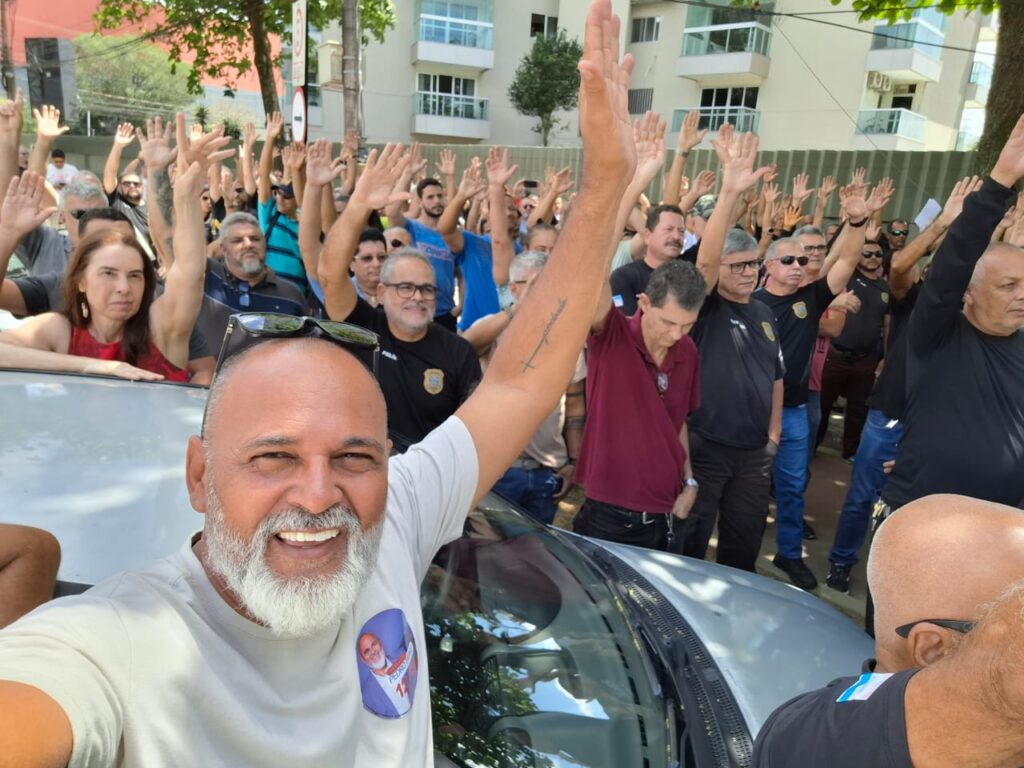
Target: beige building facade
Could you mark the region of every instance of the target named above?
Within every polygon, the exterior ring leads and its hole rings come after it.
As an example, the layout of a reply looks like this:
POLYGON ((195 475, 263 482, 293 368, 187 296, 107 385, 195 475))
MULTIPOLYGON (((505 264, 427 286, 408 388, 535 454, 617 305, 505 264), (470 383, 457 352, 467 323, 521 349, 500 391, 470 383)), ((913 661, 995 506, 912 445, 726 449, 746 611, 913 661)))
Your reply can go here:
MULTIPOLYGON (((950 150, 967 148, 974 137, 960 131, 964 110, 984 108, 991 75, 991 54, 977 52, 994 41, 996 18, 976 12, 945 16, 932 10, 918 11, 911 21, 894 25, 858 22, 849 2, 836 8, 824 0, 779 0, 761 3, 760 13, 734 7, 726 0, 710 6, 658 0, 613 0, 613 7, 623 20, 622 46, 637 59, 630 95, 630 112, 656 109, 670 122, 669 144, 673 144, 685 113, 698 109, 702 126, 714 131, 725 122, 759 132, 765 150, 950 150)), ((515 70, 536 37, 561 29, 581 40, 588 3, 584 0, 395 0, 398 22, 383 44, 370 44, 363 53, 363 132, 368 142, 476 143, 521 146, 540 145, 535 120, 518 114, 506 95, 515 70)), ((322 87, 311 89, 310 136, 338 139, 344 122, 340 84, 340 29, 322 31, 317 75, 322 87)), ((578 145, 576 113, 566 112, 549 142, 554 145, 578 145)))

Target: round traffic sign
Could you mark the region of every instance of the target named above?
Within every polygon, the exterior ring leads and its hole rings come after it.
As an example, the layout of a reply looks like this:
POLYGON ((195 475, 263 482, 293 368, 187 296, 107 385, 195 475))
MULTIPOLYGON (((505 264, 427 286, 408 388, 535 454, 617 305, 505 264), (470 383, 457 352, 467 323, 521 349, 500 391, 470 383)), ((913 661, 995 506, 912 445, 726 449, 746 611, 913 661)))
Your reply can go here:
POLYGON ((303 88, 299 87, 295 89, 292 106, 292 141, 303 143, 306 139, 307 118, 306 100, 303 88))

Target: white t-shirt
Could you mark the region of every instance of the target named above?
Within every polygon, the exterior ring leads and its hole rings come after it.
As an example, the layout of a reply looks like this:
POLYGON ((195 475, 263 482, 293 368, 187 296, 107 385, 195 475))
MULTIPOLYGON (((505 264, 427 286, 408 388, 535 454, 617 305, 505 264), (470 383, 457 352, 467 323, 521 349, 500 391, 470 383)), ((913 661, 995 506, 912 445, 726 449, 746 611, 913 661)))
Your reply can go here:
POLYGON ((453 416, 405 454, 390 460, 388 497, 378 565, 342 626, 305 639, 280 639, 233 611, 216 592, 188 543, 181 551, 141 572, 119 574, 84 594, 51 602, 0 632, 0 678, 36 686, 57 701, 68 715, 75 738, 70 766, 256 766, 296 768, 330 766, 425 766, 433 759, 429 690, 419 586, 437 549, 459 536, 476 488, 479 462, 466 425, 453 416), (391 671, 409 704, 404 716, 378 686, 360 685, 369 669, 359 659, 356 640, 366 632, 378 637, 389 660, 405 662, 391 671))
POLYGON ((74 166, 66 162, 63 167, 58 168, 52 163, 48 164, 47 173, 47 180, 51 185, 68 184, 74 176, 78 174, 79 170, 74 166))

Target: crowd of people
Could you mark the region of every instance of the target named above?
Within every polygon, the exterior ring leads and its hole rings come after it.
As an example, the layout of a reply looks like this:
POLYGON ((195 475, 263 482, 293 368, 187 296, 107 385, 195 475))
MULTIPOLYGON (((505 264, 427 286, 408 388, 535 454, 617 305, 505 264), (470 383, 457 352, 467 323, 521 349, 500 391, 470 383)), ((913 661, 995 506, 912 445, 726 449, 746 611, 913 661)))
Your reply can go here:
MULTIPOLYGON (((630 125, 623 98, 632 62, 618 63, 608 2, 594 0, 582 65, 583 178, 549 168, 543 181, 518 179, 509 150, 493 148, 459 172, 453 152, 442 150, 434 175, 418 144, 374 149, 360 162, 359 137, 349 132, 337 157, 330 141, 284 144, 279 113, 268 118, 261 151, 255 126, 248 126, 236 151, 220 127, 208 130, 155 116, 143 127, 121 124, 113 139, 102 177, 70 165, 54 143, 66 129, 52 108, 36 111, 37 137, 31 151, 21 147, 22 99, 0 104, 0 180, 9 182, 0 208, 0 308, 26 319, 0 335, 0 366, 212 385, 202 438, 189 445, 188 480, 195 508, 207 514, 203 538, 190 542, 173 566, 190 575, 207 574, 220 600, 282 637, 312 636, 371 594, 404 609, 412 637, 422 638, 415 588, 434 550, 458 534, 472 501, 493 488, 544 523, 553 523, 558 501, 578 484, 585 498, 572 527, 587 536, 705 558, 716 529, 718 563, 754 572, 774 497, 775 565, 803 590, 817 588, 802 542, 817 535, 804 519, 810 461, 843 397, 842 455, 853 463, 826 579, 829 588, 848 592, 851 570, 871 530, 878 525, 867 576, 877 609, 868 619, 878 638, 878 671, 872 665, 839 699, 876 703, 851 713, 836 703, 836 686, 785 705, 758 744, 763 765, 808 765, 792 761, 794 740, 824 744, 888 731, 880 719, 907 693, 906 734, 915 755, 920 747, 911 731, 964 671, 959 634, 978 635, 964 653, 982 654, 1020 601, 1019 591, 986 609, 1023 575, 1019 566, 1024 502, 1024 200, 1013 199, 1024 171, 1024 117, 986 178, 965 178, 949 194, 940 214, 913 238, 907 221, 886 218, 892 179, 870 183, 861 168, 845 184, 800 173, 786 190, 774 166, 757 166, 758 137, 722 125, 711 142, 718 168, 686 178, 686 158, 707 134, 690 112, 666 171, 665 121, 655 112, 630 125), (304 425, 286 450, 316 456, 334 450, 337 434, 362 434, 347 513, 320 481, 295 490, 287 511, 270 516, 272 529, 238 508, 262 504, 219 456, 233 443, 287 416, 304 425), (320 614, 297 619, 285 600, 313 598, 309 584, 290 590, 289 531, 345 531, 333 556, 347 583, 318 595, 320 614), (338 321, 372 331, 380 348, 376 383, 320 340, 336 341, 338 321), (252 316, 296 318, 279 326, 302 340, 247 348, 220 347, 230 322, 260 336, 252 316), (282 365, 325 384, 314 405, 306 391, 276 392, 271 372, 282 365), (392 488, 379 485, 390 436, 409 452, 392 464, 392 488), (408 561, 395 581, 376 577, 376 556, 408 561), (973 582, 958 566, 981 558, 987 565, 973 582), (417 532, 412 543, 393 528, 404 520, 417 532), (824 214, 837 193, 841 215, 830 223, 824 214), (661 173, 661 200, 644 195, 661 173), (123 153, 137 142, 137 158, 123 163, 123 153), (262 414, 229 420, 224 412, 262 414)), ((113 741, 98 730, 80 743, 86 710, 106 694, 41 684, 32 664, 55 664, 77 682, 89 675, 49 652, 38 655, 0 633, 0 704, 26 718, 69 716, 44 729, 55 755, 109 754, 155 748, 171 756, 184 747, 141 725, 149 708, 119 714, 133 722, 113 741)), ((27 529, 0 530, 0 595, 13 576, 34 582, 0 626, 43 601, 58 560, 54 542, 27 529)), ((393 744, 358 738, 400 761, 423 751, 425 709, 405 699, 415 716, 393 744)), ((81 608, 87 618, 122 599, 138 599, 131 580, 101 591, 81 608)), ((236 734, 211 735, 210 754, 274 754, 273 744, 237 744, 236 734)), ((209 596, 174 594, 160 603, 192 633, 195 607, 209 596)), ((50 632, 48 608, 13 627, 50 632)), ((136 629, 155 655, 175 639, 136 629)), ((230 641, 208 661, 240 665, 230 641)), ((101 626, 97 636, 123 651, 123 641, 101 626)))

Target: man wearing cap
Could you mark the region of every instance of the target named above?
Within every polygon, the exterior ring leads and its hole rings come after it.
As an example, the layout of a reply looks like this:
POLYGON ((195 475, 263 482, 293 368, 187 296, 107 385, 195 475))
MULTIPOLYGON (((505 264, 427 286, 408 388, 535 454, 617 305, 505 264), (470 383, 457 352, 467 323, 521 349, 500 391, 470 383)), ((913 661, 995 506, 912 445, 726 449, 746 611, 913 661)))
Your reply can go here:
POLYGON ((629 317, 636 313, 638 296, 643 293, 654 270, 663 264, 680 257, 686 232, 684 214, 678 206, 664 204, 653 207, 648 214, 643 237, 646 249, 644 257, 623 266, 614 271, 610 278, 613 305, 629 317))
POLYGON ((700 242, 703 236, 705 228, 716 206, 717 196, 709 193, 701 196, 685 214, 686 222, 686 233, 684 241, 684 248, 681 258, 692 263, 696 263, 700 242))
POLYGON ((275 274, 292 282, 304 292, 309 288, 298 240, 298 224, 299 206, 292 183, 273 184, 271 178, 274 145, 283 128, 283 121, 280 113, 275 113, 268 119, 266 137, 261 153, 257 184, 259 223, 263 230, 266 247, 266 262, 275 274))

